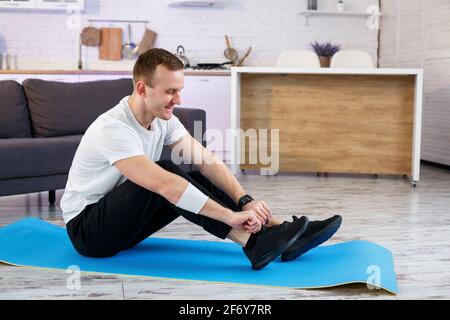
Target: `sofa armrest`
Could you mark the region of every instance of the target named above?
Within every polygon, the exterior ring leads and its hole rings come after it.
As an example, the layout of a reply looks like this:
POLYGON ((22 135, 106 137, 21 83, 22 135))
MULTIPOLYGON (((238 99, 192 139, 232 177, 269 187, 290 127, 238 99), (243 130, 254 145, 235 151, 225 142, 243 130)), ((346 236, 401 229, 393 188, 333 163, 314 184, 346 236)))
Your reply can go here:
POLYGON ((203 138, 206 130, 206 112, 201 109, 188 108, 180 107, 176 107, 174 110, 174 115, 179 118, 181 122, 192 136, 201 142, 203 146, 206 146, 206 143, 203 138), (194 134, 194 123, 197 123, 197 127, 201 128, 201 137, 196 137, 194 134))

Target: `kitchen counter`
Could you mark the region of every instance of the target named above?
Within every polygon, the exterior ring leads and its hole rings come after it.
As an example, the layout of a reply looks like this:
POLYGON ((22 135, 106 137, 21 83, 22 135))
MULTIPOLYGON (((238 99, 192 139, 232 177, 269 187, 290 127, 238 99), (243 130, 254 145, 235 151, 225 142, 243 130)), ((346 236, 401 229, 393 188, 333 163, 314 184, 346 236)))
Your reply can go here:
POLYGON ((310 74, 333 75, 407 75, 423 75, 423 69, 392 68, 290 68, 262 67, 231 67, 231 73, 240 74, 246 73, 250 74, 310 74))
MULTIPOLYGON (((72 75, 130 75, 133 73, 130 71, 119 71, 97 70, 0 70, 0 74, 18 74, 22 75, 33 74, 49 74, 72 75)), ((185 75, 192 76, 230 76, 231 72, 228 70, 197 70, 185 69, 185 75)))
POLYGON ((231 72, 231 128, 247 130, 252 129, 269 129, 269 133, 278 131, 278 142, 268 144, 278 156, 278 168, 270 168, 258 158, 258 163, 249 163, 250 154, 245 145, 240 143, 240 139, 232 139, 230 148, 233 173, 242 170, 260 170, 266 174, 281 172, 346 173, 401 175, 411 176, 413 186, 419 179, 422 115, 423 69, 363 68, 312 68, 232 67, 231 72))

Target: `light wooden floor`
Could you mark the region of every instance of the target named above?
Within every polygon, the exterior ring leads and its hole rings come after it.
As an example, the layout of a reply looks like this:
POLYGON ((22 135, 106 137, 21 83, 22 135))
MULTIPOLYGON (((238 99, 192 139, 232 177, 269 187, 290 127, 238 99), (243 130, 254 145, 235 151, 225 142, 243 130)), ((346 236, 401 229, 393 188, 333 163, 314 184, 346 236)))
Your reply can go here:
MULTIPOLYGON (((393 251, 400 293, 397 297, 380 290, 370 290, 362 284, 330 289, 310 290, 297 290, 251 286, 137 277, 85 274, 81 278, 81 290, 70 290, 65 286, 69 275, 64 271, 49 271, 0 265, 0 299, 420 299, 424 298, 450 299, 450 171, 422 164, 421 171, 421 180, 416 188, 412 188, 407 180, 399 177, 384 177, 330 175, 326 177, 306 174, 269 177, 247 174, 239 178, 248 192, 268 202, 274 212, 288 220, 292 214, 306 214, 311 220, 326 218, 336 213, 343 215, 343 225, 339 231, 327 244, 357 239, 363 239, 376 242, 393 251)), ((58 225, 63 225, 59 201, 62 194, 61 189, 57 194, 57 204, 55 208, 48 207, 47 193, 6 197, 0 198, 0 225, 8 224, 28 216, 38 217, 58 225)), ((161 237, 217 240, 198 227, 181 218, 155 235, 161 237)))

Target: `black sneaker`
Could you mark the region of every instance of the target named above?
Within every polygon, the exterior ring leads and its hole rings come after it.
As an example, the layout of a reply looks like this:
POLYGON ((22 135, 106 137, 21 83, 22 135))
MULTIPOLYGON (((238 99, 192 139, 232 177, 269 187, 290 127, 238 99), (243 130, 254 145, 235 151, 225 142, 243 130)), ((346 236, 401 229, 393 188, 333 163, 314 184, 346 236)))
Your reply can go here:
MULTIPOLYGON (((281 255, 281 261, 288 261, 293 260, 297 258, 312 249, 318 246, 332 237, 340 227, 342 221, 342 217, 340 215, 336 215, 328 219, 321 221, 313 221, 308 224, 308 227, 301 237, 281 255)), ((300 218, 293 216, 293 224, 300 218)))
POLYGON ((290 223, 285 222, 285 223, 275 226, 261 229, 258 233, 251 235, 246 245, 243 249, 244 252, 250 261, 254 270, 260 270, 288 249, 306 230, 308 225, 308 217, 301 217, 290 223))

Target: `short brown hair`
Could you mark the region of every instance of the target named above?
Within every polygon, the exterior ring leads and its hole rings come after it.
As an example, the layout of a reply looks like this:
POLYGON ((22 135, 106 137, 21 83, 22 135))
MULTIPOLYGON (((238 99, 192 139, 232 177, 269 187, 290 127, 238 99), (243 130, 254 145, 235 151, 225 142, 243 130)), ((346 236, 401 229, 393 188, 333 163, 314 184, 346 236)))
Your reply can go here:
POLYGON ((144 81, 150 86, 154 86, 154 74, 158 65, 163 65, 168 69, 173 71, 182 70, 184 67, 183 63, 180 59, 170 52, 166 50, 159 48, 152 48, 139 56, 134 66, 133 71, 133 81, 135 85, 140 79, 144 81))

